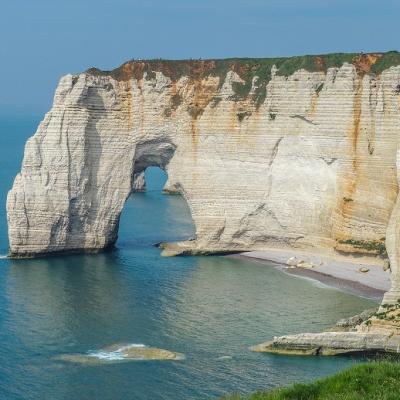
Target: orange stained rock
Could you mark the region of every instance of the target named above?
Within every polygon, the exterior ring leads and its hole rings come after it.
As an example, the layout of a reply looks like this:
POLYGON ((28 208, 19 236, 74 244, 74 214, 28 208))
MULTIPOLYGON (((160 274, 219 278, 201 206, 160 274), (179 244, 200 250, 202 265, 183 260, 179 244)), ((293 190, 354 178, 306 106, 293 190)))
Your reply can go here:
POLYGON ((355 65, 357 72, 362 75, 370 72, 371 68, 383 55, 382 53, 373 53, 365 54, 363 53, 353 58, 353 65, 355 65))

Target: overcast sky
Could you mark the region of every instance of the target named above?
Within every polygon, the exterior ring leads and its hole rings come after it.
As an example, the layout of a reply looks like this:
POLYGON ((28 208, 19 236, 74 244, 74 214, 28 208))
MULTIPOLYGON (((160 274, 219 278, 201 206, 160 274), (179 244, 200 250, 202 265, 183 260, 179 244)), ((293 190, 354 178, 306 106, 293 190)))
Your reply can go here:
POLYGON ((236 56, 241 57, 267 57, 336 52, 381 51, 399 49, 400 39, 400 0, 177 0, 0 0, 0 74, 2 81, 0 92, 0 114, 42 114, 50 108, 55 87, 60 77, 69 72, 80 72, 92 66, 110 70, 131 58, 220 58, 236 56))

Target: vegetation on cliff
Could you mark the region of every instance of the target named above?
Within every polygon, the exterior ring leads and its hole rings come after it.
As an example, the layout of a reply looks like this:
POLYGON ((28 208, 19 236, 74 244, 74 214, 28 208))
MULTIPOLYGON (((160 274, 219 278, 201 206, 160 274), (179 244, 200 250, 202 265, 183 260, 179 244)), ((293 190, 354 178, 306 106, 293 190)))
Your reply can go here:
POLYGON ((266 392, 259 392, 249 396, 245 396, 235 395, 225 398, 225 400, 335 400, 360 400, 364 399, 373 400, 398 400, 400 397, 400 363, 384 362, 372 362, 365 364, 361 364, 327 378, 321 379, 309 384, 295 384, 291 387, 273 390, 266 392))
POLYGON ((271 69, 275 64, 278 75, 288 76, 301 69, 311 72, 326 72, 328 68, 339 67, 346 63, 353 63, 359 71, 379 73, 391 66, 400 65, 400 52, 391 51, 384 53, 335 53, 320 55, 309 55, 289 57, 261 58, 238 58, 195 60, 165 60, 161 59, 145 60, 132 60, 111 71, 103 71, 97 68, 91 68, 86 71, 93 75, 109 75, 118 80, 125 80, 133 77, 142 78, 145 71, 149 79, 154 77, 154 72, 160 71, 175 81, 184 76, 199 79, 209 76, 216 76, 223 80, 229 70, 233 70, 248 84, 256 76, 265 81, 269 81, 271 77, 271 69))
MULTIPOLYGON (((360 74, 369 73, 378 74, 391 66, 400 65, 400 53, 396 51, 391 51, 386 53, 336 53, 321 55, 309 55, 290 57, 264 58, 235 58, 208 60, 164 60, 160 59, 148 60, 132 60, 111 71, 105 71, 95 68, 90 68, 87 72, 93 75, 111 76, 115 79, 124 81, 133 78, 140 80, 145 76, 149 79, 155 79, 155 72, 160 71, 174 82, 185 76, 193 80, 200 80, 208 76, 218 77, 220 87, 223 83, 228 71, 235 71, 244 82, 234 82, 233 87, 235 94, 235 101, 247 98, 253 85, 254 89, 252 99, 257 107, 262 104, 266 96, 266 87, 272 76, 272 67, 275 66, 277 75, 290 76, 296 71, 302 69, 312 72, 326 72, 328 68, 341 66, 345 63, 352 63, 360 74), (259 78, 253 83, 255 77, 259 78)), ((317 91, 322 90, 320 86, 317 91)))
POLYGON ((349 239, 343 240, 339 240, 338 242, 339 244, 343 244, 351 246, 355 249, 361 250, 365 250, 366 252, 373 253, 378 255, 385 256, 387 255, 385 244, 385 238, 381 238, 380 240, 371 241, 359 240, 349 239))

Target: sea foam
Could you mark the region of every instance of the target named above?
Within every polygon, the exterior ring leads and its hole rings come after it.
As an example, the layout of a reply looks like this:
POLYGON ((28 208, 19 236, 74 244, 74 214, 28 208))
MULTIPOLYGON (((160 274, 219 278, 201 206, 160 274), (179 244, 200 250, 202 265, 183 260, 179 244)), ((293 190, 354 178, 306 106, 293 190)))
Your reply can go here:
POLYGON ((93 351, 93 350, 88 351, 87 354, 89 357, 93 357, 98 359, 101 360, 110 361, 114 361, 123 360, 127 358, 126 353, 123 352, 132 348, 143 348, 147 347, 143 344, 137 344, 133 343, 135 344, 131 344, 124 346, 122 346, 113 351, 97 350, 93 351))

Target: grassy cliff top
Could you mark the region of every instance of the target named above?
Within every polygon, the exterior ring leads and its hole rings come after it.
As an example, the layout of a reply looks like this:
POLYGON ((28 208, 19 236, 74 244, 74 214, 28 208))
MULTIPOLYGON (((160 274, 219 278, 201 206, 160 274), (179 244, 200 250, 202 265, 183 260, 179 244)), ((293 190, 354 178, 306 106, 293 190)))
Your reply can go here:
POLYGON ((226 400, 335 400, 360 400, 364 399, 373 400, 396 400, 400 399, 400 364, 387 362, 373 362, 371 363, 358 365, 330 377, 326 378, 307 384, 296 384, 290 387, 266 392, 259 392, 249 396, 244 396, 236 395, 224 398, 226 400))
POLYGON ((207 76, 217 76, 223 80, 229 70, 235 71, 244 81, 248 82, 252 80, 254 76, 258 76, 262 81, 269 81, 271 77, 271 69, 274 64, 278 69, 277 74, 287 76, 293 74, 296 70, 303 69, 312 72, 326 72, 328 68, 341 66, 345 63, 351 63, 355 65, 359 73, 373 73, 378 74, 391 66, 400 65, 400 54, 397 50, 384 53, 335 53, 323 55, 310 55, 290 57, 268 58, 238 58, 199 60, 132 60, 111 71, 103 71, 96 68, 90 68, 87 72, 94 75, 102 75, 111 76, 118 80, 128 80, 132 78, 141 79, 145 71, 150 79, 157 70, 175 81, 183 76, 187 76, 194 79, 201 79, 207 76))
POLYGON ((239 100, 247 98, 251 90, 253 78, 258 76, 257 86, 253 95, 253 100, 257 107, 262 104, 266 96, 266 87, 271 78, 273 65, 278 69, 276 73, 282 76, 288 76, 301 69, 311 72, 325 72, 332 67, 340 67, 345 63, 350 63, 354 65, 359 75, 369 73, 378 74, 391 66, 400 65, 400 54, 397 50, 384 53, 335 53, 323 55, 310 55, 291 57, 269 58, 239 58, 199 60, 132 60, 111 71, 103 71, 93 67, 86 72, 90 74, 100 76, 111 76, 118 81, 127 81, 133 78, 138 80, 142 80, 146 71, 146 79, 155 79, 155 72, 160 71, 174 82, 185 76, 194 81, 199 81, 206 77, 214 76, 219 78, 219 86, 222 86, 228 71, 234 71, 243 79, 243 83, 234 82, 233 87, 235 94, 235 99, 239 100))

